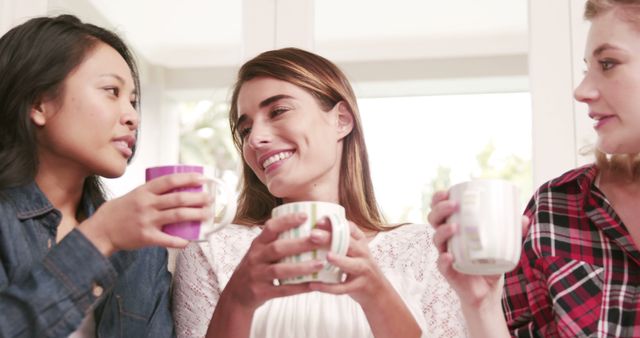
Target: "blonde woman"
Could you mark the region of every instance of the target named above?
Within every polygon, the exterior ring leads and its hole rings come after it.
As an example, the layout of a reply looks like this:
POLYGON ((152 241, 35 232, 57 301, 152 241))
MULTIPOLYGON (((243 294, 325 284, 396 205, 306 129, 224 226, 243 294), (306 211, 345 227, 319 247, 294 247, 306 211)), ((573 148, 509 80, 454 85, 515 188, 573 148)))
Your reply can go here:
POLYGON ((584 17, 591 21, 584 57, 586 68, 585 77, 574 93, 576 100, 587 104, 598 136, 596 147, 596 163, 572 170, 542 185, 532 198, 524 214, 532 220, 525 239, 520 263, 515 270, 507 274, 503 287, 500 275, 484 278, 462 275, 451 268, 452 258, 445 250, 445 242, 455 230, 455 225, 444 224, 446 218, 456 207, 443 192, 435 196, 429 220, 437 229, 435 241, 441 252, 439 261, 440 269, 463 300, 462 304, 471 332, 478 337, 516 336, 521 337, 640 337, 640 313, 638 305, 638 287, 640 279, 640 168, 638 157, 640 150, 640 105, 637 98, 640 93, 640 0, 587 0, 584 17))

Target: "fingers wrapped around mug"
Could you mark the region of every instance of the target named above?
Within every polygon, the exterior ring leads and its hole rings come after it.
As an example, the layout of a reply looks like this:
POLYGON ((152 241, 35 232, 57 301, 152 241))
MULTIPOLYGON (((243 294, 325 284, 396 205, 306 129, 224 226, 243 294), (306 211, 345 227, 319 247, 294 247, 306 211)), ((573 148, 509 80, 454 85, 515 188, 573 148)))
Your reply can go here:
POLYGON ((314 290, 334 294, 348 294, 358 302, 365 302, 375 296, 386 283, 386 279, 372 258, 369 251, 367 238, 363 231, 357 227, 354 223, 350 222, 351 239, 346 256, 336 254, 332 252, 328 252, 326 257, 328 262, 341 270, 347 276, 343 283, 330 284, 328 283, 312 283, 310 287, 314 290))
POLYGON ((254 240, 245 256, 236 269, 227 286, 228 292, 232 294, 234 300, 245 306, 255 308, 272 298, 292 295, 310 291, 308 284, 279 285, 277 281, 304 275, 316 273, 324 267, 324 262, 320 260, 312 260, 296 262, 283 262, 284 258, 313 250, 325 244, 312 240, 312 236, 293 238, 281 238, 280 234, 305 222, 307 218, 306 214, 295 213, 273 218, 266 222, 262 232, 254 240))
POLYGON ((449 199, 449 193, 440 191, 435 193, 432 198, 431 206, 431 210, 429 213, 427 218, 429 223, 435 228, 446 222, 447 218, 457 211, 459 207, 458 202, 449 199))

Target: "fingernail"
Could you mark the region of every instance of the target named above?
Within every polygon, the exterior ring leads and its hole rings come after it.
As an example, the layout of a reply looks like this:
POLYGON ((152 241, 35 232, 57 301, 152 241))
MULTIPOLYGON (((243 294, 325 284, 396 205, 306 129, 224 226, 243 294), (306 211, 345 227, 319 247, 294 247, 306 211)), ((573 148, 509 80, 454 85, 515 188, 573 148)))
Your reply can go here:
POLYGON ((329 224, 327 223, 329 222, 327 217, 326 216, 321 218, 316 222, 316 225, 321 225, 321 226, 329 224))
POLYGON ((323 231, 315 229, 312 229, 310 233, 310 238, 313 243, 321 243, 326 239, 326 235, 328 235, 323 231))
POLYGON ((314 262, 313 260, 313 265, 312 265, 314 269, 318 269, 324 267, 324 262, 319 260, 315 260, 314 262))

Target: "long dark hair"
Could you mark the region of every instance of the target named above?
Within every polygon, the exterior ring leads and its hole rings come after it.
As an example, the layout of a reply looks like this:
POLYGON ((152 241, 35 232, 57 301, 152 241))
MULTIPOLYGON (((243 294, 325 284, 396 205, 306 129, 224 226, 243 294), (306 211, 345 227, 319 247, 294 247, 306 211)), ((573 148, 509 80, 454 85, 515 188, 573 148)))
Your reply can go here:
MULTIPOLYGON (((328 111, 339 102, 344 102, 353 116, 354 125, 350 134, 345 136, 340 170, 339 201, 345 208, 347 218, 363 227, 374 230, 389 230, 393 227, 386 227, 384 218, 377 204, 370 176, 367 152, 356 97, 348 80, 341 70, 330 61, 316 54, 296 48, 285 48, 265 52, 246 62, 239 70, 231 101, 229 121, 236 148, 242 154, 242 140, 237 131, 238 106, 237 102, 240 90, 244 83, 258 77, 267 77, 289 82, 309 92, 317 101, 323 110, 328 111)), ((270 218, 271 210, 281 202, 272 195, 247 164, 243 160, 243 175, 235 222, 249 225, 262 224, 270 218)))
MULTIPOLYGON (((138 93, 140 92, 138 71, 133 56, 121 38, 109 30, 90 24, 81 22, 77 17, 70 15, 62 15, 55 17, 37 17, 13 28, 0 38, 0 189, 24 185, 34 180, 38 169, 37 146, 34 127, 30 120, 30 109, 44 98, 54 98, 62 95, 64 79, 77 67, 99 42, 109 45, 121 55, 129 66, 138 93)), ((96 206, 105 200, 105 195, 98 176, 93 175, 86 178, 84 184, 84 193, 88 195, 96 206)))

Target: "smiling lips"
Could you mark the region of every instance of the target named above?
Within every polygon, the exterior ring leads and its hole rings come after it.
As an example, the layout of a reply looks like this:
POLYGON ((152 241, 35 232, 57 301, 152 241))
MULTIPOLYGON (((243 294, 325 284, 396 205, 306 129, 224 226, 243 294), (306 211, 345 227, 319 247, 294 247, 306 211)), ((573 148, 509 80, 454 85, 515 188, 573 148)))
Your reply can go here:
POLYGON ((272 155, 268 157, 263 161, 262 162, 262 168, 266 170, 270 166, 277 162, 281 161, 290 157, 293 155, 293 151, 283 151, 272 155))

